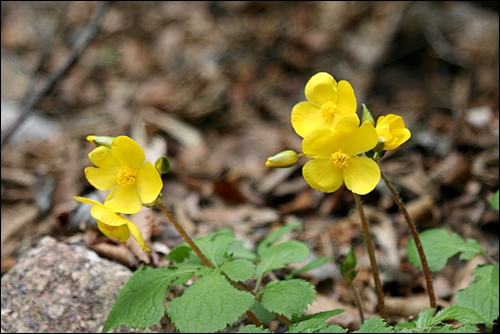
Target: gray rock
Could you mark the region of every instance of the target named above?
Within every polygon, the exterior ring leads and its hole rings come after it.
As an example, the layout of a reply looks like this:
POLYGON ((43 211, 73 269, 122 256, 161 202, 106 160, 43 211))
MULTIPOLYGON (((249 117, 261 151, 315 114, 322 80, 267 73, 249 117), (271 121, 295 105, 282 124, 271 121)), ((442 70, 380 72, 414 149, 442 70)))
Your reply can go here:
MULTIPOLYGON (((105 321, 119 291, 132 275, 132 270, 122 265, 100 257, 94 252, 84 247, 83 243, 70 245, 62 243, 51 237, 43 237, 35 247, 20 257, 18 263, 7 273, 1 279, 1 332, 29 332, 33 333, 56 332, 101 332, 105 321)), ((122 326, 113 330, 113 332, 130 332, 135 331, 122 326)))

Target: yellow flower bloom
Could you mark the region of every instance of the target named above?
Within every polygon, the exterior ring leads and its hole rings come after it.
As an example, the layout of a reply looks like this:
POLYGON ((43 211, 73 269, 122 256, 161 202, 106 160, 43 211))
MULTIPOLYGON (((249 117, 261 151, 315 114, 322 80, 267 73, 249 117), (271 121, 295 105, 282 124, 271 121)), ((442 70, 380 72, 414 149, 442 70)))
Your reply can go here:
POLYGON ((411 136, 410 132, 405 126, 403 118, 400 116, 392 114, 388 114, 387 116, 380 116, 377 121, 376 128, 375 127, 378 136, 383 138, 384 142, 384 146, 383 150, 391 150, 395 149, 407 141, 411 136))
POLYGON ((378 164, 371 159, 357 155, 368 151, 375 147, 378 141, 376 132, 372 124, 366 121, 358 128, 360 121, 356 114, 341 118, 336 126, 335 131, 325 128, 315 130, 305 137, 302 144, 304 154, 312 159, 303 166, 303 177, 312 188, 324 192, 334 192, 345 182, 347 188, 352 192, 360 195, 364 195, 372 191, 380 180, 380 170, 378 164))
POLYGON ((93 205, 90 211, 93 218, 97 220, 97 225, 100 231, 108 237, 117 238, 119 241, 124 242, 129 239, 131 233, 143 250, 150 251, 150 248, 145 245, 142 235, 137 226, 120 214, 114 212, 105 205, 93 200, 78 196, 74 196, 75 199, 84 203, 93 205))
POLYGON ((119 136, 114 139, 110 148, 105 146, 100 146, 93 150, 89 155, 90 161, 98 167, 86 167, 85 174, 89 183, 99 190, 111 190, 106 199, 105 204, 111 211, 130 214, 138 212, 141 208, 143 203, 151 203, 157 198, 163 186, 161 178, 158 172, 150 162, 145 162, 145 154, 141 147, 130 138, 126 136, 119 136))
POLYGON ((353 114, 356 112, 357 104, 354 92, 351 84, 347 81, 342 80, 338 84, 330 74, 324 72, 320 72, 313 76, 307 83, 305 89, 305 96, 309 102, 300 102, 293 107, 291 118, 292 126, 298 135, 304 138, 308 134, 314 130, 320 128, 329 128, 333 130, 339 119, 346 115, 353 114))

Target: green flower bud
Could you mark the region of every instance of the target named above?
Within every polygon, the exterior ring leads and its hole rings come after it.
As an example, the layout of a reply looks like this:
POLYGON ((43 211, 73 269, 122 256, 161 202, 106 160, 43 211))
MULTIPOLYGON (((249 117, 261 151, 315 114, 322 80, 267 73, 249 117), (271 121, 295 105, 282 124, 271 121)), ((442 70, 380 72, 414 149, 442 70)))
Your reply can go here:
POLYGON ((90 142, 98 147, 101 146, 105 146, 109 148, 111 148, 112 141, 114 140, 114 137, 106 136, 100 136, 90 135, 85 138, 90 142))
POLYGON ((285 150, 271 157, 269 157, 266 163, 266 166, 272 168, 286 168, 294 166, 297 163, 299 155, 295 151, 291 150, 285 150))
POLYGON ((160 175, 164 174, 168 172, 170 168, 170 164, 167 158, 165 157, 159 157, 156 161, 154 165, 160 175))

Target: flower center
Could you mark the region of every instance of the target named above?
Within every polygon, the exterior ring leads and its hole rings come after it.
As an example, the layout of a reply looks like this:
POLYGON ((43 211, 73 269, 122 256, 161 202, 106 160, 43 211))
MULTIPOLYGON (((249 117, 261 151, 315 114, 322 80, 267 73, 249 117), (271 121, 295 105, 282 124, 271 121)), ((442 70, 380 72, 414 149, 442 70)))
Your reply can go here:
POLYGON ((337 110, 337 105, 330 101, 328 101, 321 106, 321 113, 324 119, 325 118, 333 118, 337 110))
POLYGON ((330 161, 335 167, 342 169, 349 166, 349 155, 340 151, 331 154, 330 161))
POLYGON ((118 172, 117 177, 117 183, 121 186, 125 188, 126 188, 134 184, 136 179, 136 173, 132 168, 128 167, 121 167, 118 172))

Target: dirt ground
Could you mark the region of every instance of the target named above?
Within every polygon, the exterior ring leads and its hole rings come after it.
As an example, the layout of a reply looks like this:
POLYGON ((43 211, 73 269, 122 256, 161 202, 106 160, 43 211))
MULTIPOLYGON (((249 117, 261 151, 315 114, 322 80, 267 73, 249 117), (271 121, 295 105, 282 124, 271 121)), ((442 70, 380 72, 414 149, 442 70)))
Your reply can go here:
MULTIPOLYGON (((293 130, 289 119, 293 105, 304 100, 304 86, 312 75, 324 71, 353 85, 360 111, 364 102, 375 117, 392 113, 402 116, 412 133, 411 139, 397 150, 388 152, 379 165, 394 183, 421 231, 440 227, 478 241, 493 260, 498 261, 498 213, 489 204, 499 185, 499 25, 498 2, 437 1, 423 2, 316 2, 247 1, 213 2, 1 2, 1 86, 2 104, 1 219, 2 274, 10 270, 19 256, 46 234, 63 241, 78 235, 98 254, 136 268, 142 262, 155 266, 169 265, 163 255, 183 240, 162 214, 146 209, 130 218, 140 227, 153 252, 145 257, 132 241, 120 244, 99 234, 87 208, 79 206, 72 196, 103 197, 88 184, 83 173, 92 145, 84 139, 87 135, 130 136, 145 148, 148 157, 167 155, 173 168, 164 177, 163 201, 194 238, 227 226, 250 247, 281 225, 299 220, 303 226, 289 237, 308 243, 313 257, 332 256, 336 261, 303 276, 318 288, 318 297, 310 311, 347 309, 339 324, 355 329, 359 322, 349 287, 341 279, 337 265, 353 245, 360 269, 356 283, 368 315, 377 315, 377 299, 353 195, 343 187, 330 195, 310 189, 300 172, 306 158, 290 169, 267 169, 266 158, 286 149, 301 151, 301 139, 293 130)), ((402 321, 429 306, 422 274, 408 262, 405 249, 411 233, 383 182, 371 193, 362 197, 374 237, 390 322, 402 321)), ((472 264, 453 258, 444 269, 433 276, 439 306, 446 306, 469 278, 472 264)))

